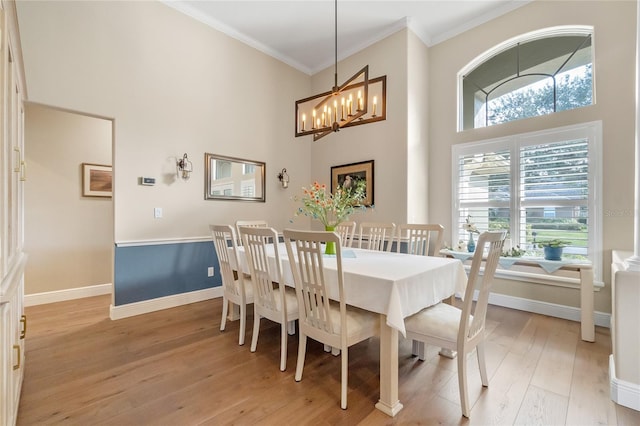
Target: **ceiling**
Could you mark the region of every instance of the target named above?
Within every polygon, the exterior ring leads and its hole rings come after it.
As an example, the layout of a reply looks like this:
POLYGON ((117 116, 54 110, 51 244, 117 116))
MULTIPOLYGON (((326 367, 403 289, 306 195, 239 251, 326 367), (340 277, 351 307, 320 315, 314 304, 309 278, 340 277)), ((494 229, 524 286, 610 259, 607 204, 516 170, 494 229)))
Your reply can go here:
MULTIPOLYGON (((235 0, 231 1, 209 0, 160 0, 164 3, 307 74, 311 75, 335 63, 335 8, 333 0, 292 0, 284 1, 262 0, 235 0)), ((434 0, 420 1, 342 0, 337 3, 337 22, 338 60, 345 58, 386 37, 406 27, 410 28, 426 45, 431 46, 526 4, 533 0, 434 0)))

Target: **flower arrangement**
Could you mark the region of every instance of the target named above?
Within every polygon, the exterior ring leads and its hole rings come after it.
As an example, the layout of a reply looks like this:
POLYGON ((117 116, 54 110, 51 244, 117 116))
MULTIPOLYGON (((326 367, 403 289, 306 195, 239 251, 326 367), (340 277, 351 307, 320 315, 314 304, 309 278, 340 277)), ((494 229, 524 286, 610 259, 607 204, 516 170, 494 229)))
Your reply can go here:
POLYGON ((476 226, 472 221, 471 223, 471 217, 472 216, 468 215, 463 225, 463 229, 467 232, 471 233, 471 234, 475 233, 478 234, 480 233, 476 226))
POLYGON ((294 216, 304 215, 320 221, 325 227, 334 227, 348 219, 350 215, 358 209, 366 209, 361 203, 365 200, 366 181, 358 180, 354 188, 346 189, 339 185, 333 194, 327 192, 326 185, 315 182, 309 188, 303 187, 303 193, 302 197, 294 197, 294 201, 301 201, 302 205, 296 212, 294 216))
POLYGON ((480 233, 475 224, 471 221, 471 217, 472 216, 468 215, 463 225, 463 229, 467 232, 469 232, 469 240, 467 244, 467 252, 475 252, 475 242, 473 238, 473 233, 478 234, 480 233))

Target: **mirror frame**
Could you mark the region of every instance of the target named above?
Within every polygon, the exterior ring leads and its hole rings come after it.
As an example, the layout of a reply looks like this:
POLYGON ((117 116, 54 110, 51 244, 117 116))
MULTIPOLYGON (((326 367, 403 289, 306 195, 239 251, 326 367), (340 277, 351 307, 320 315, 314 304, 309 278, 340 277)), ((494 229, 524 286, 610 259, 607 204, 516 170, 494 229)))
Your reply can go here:
POLYGON ((265 178, 266 174, 266 163, 264 162, 250 160, 227 156, 225 156, 209 153, 205 153, 204 157, 205 169, 205 191, 204 196, 205 200, 219 200, 242 201, 265 202, 266 198, 266 182, 265 178), (253 165, 260 169, 255 171, 261 177, 261 196, 250 197, 231 195, 216 195, 212 194, 211 177, 213 172, 212 167, 212 160, 222 160, 245 165, 246 164, 253 165))

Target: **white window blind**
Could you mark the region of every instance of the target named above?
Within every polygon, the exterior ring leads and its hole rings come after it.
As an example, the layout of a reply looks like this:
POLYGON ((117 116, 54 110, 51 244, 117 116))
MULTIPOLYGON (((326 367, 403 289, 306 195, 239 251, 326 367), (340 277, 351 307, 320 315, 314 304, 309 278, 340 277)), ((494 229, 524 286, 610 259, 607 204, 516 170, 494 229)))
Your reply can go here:
POLYGON ((470 238, 462 226, 468 218, 480 231, 502 229, 507 230, 513 246, 518 245, 533 255, 541 254, 537 244, 552 239, 562 239, 570 244, 564 251, 564 258, 590 259, 593 263, 596 279, 600 280, 601 258, 601 190, 601 122, 595 122, 490 140, 456 145, 452 148, 453 198, 452 236, 454 244, 459 241, 466 243, 470 238))

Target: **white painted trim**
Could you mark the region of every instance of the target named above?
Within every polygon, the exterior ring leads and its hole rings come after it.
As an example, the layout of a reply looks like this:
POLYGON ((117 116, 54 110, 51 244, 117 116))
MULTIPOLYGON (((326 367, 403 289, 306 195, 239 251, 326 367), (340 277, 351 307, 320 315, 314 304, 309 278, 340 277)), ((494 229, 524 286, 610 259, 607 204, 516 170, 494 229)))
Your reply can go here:
POLYGON ((110 319, 116 320, 157 311, 220 297, 223 295, 223 288, 220 286, 211 288, 173 295, 154 299, 117 306, 110 305, 110 319))
POLYGON ((106 284, 102 284, 76 288, 54 291, 30 294, 24 296, 24 300, 25 306, 32 306, 65 301, 113 293, 112 292, 112 286, 111 282, 106 284))
POLYGON ((308 75, 312 75, 312 71, 308 67, 292 58, 282 54, 271 47, 218 20, 213 17, 201 12, 197 9, 188 5, 186 2, 182 2, 167 0, 159 0, 164 4, 204 24, 268 55, 308 75))
POLYGON ((201 237, 173 238, 169 239, 136 240, 120 241, 115 242, 116 247, 124 247, 145 246, 154 245, 177 244, 187 243, 208 242, 212 242, 212 236, 203 236, 201 237))
POLYGON ((5 276, 0 281, 0 305, 10 303, 13 295, 18 287, 24 275, 24 272, 27 260, 27 253, 21 252, 16 254, 15 260, 9 265, 5 276))
MULTIPOLYGON (((581 312, 580 308, 523 298, 495 293, 490 293, 488 302, 492 305, 500 306, 548 316, 580 322, 581 318, 581 312)), ((611 313, 594 311, 594 317, 595 325, 610 328, 611 313)), ((478 294, 477 289, 474 295, 474 300, 477 300, 478 294)))
POLYGON ((610 393, 611 400, 618 404, 632 409, 640 412, 640 385, 622 380, 616 378, 615 364, 613 354, 611 354, 609 358, 610 393))

